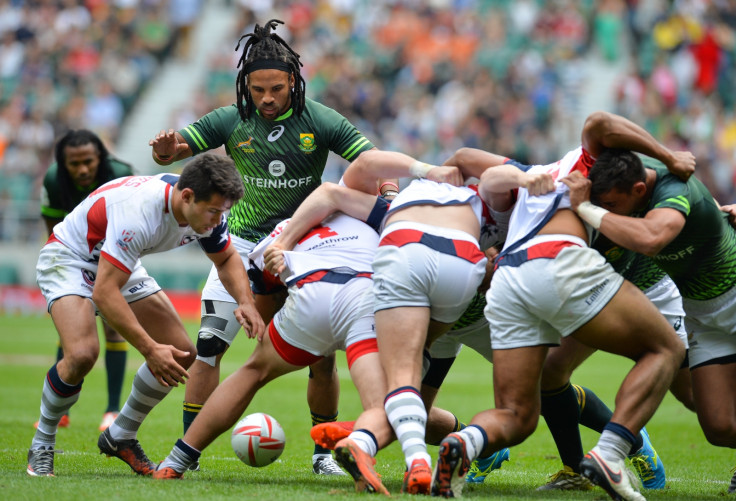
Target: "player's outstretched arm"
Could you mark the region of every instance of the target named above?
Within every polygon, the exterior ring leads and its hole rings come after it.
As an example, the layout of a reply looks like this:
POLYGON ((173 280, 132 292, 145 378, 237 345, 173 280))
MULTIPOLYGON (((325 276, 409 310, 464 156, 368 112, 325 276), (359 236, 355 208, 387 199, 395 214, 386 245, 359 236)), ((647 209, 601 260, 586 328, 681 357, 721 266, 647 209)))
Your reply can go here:
POLYGON ((359 157, 349 165, 343 176, 343 182, 349 187, 372 195, 376 194, 376 187, 379 179, 416 177, 429 179, 438 182, 443 182, 459 186, 463 183, 462 175, 457 167, 451 166, 435 166, 421 162, 404 153, 374 149, 361 153, 359 157))
POLYGON ((130 275, 121 270, 101 256, 100 260, 92 298, 105 321, 118 332, 145 357, 148 366, 157 381, 166 386, 176 386, 180 383, 184 383, 189 376, 186 370, 176 361, 175 356, 183 358, 190 354, 179 350, 173 346, 158 343, 151 338, 139 322, 120 291, 127 281, 130 275))
POLYGON ((236 301, 238 305, 234 312, 236 318, 245 331, 249 338, 256 338, 261 341, 265 332, 265 324, 256 307, 255 300, 251 290, 249 280, 241 258, 233 245, 229 245, 224 251, 217 253, 207 253, 208 258, 214 263, 223 286, 236 301))
POLYGON ((335 212, 339 211, 362 221, 367 221, 376 204, 377 197, 360 191, 330 183, 323 183, 308 196, 300 205, 282 232, 276 239, 264 252, 264 260, 266 268, 269 272, 275 275, 282 273, 284 266, 282 251, 291 250, 301 238, 319 224, 328 216, 335 212))
POLYGON ((154 161, 160 165, 168 165, 178 160, 192 156, 192 151, 188 144, 179 132, 170 129, 168 130, 162 130, 148 143, 152 148, 152 156, 154 161))
POLYGON ((673 151, 660 143, 642 127, 621 116, 603 111, 593 113, 587 117, 583 127, 581 140, 583 146, 593 157, 597 157, 607 148, 616 148, 629 150, 647 155, 663 162, 671 173, 686 181, 693 174, 695 167, 695 157, 690 151, 673 151))
POLYGON ((465 179, 474 178, 480 179, 483 173, 488 168, 502 165, 508 161, 508 158, 487 151, 474 148, 463 147, 459 149, 449 158, 443 164, 443 166, 457 166, 460 170, 465 179))

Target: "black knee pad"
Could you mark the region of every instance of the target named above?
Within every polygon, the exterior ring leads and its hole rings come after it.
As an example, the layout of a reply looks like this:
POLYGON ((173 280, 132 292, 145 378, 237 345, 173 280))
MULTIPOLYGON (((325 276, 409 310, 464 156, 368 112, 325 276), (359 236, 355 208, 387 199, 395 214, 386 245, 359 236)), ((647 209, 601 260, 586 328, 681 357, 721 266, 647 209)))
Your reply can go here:
POLYGON ((218 337, 211 334, 210 336, 206 338, 198 337, 196 345, 199 357, 215 357, 223 353, 228 349, 229 345, 224 341, 218 337))

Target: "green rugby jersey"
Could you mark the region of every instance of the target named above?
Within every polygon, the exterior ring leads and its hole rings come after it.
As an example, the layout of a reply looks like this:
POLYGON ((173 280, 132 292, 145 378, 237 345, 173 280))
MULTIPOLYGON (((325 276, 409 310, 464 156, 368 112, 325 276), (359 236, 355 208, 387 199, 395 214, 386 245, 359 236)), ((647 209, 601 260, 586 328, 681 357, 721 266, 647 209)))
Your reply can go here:
POLYGON ((599 234, 593 244, 592 247, 600 252, 612 266, 616 272, 620 274, 642 290, 645 291, 663 279, 666 275, 663 269, 659 267, 655 261, 647 256, 637 253, 619 246, 614 243, 603 234, 599 234))
MULTIPOLYGON (((61 195, 62 185, 57 179, 58 166, 55 161, 49 168, 44 177, 41 195, 41 215, 53 219, 63 219, 68 213, 63 207, 61 195)), ((74 186, 75 190, 69 195, 75 207, 93 191, 103 184, 114 179, 133 175, 133 171, 131 165, 109 156, 109 160, 112 172, 111 176, 99 180, 86 187, 74 186)))
POLYGON ((657 178, 651 198, 645 211, 661 208, 670 208, 680 211, 686 218, 685 224, 679 235, 656 255, 653 259, 674 281, 684 298, 699 300, 706 300, 719 296, 736 285, 736 232, 728 223, 727 214, 721 211, 706 187, 694 175, 685 183, 671 173, 660 163, 647 160, 644 165, 657 172, 657 178))
POLYGON ((278 222, 292 216, 297 207, 320 183, 329 152, 333 152, 350 162, 362 152, 375 147, 347 119, 334 110, 307 98, 302 116, 297 117, 291 109, 274 121, 265 120, 256 112, 245 122, 241 120, 236 105, 216 109, 180 131, 195 155, 225 144, 227 154, 233 159, 244 181, 245 193, 243 198, 232 207, 228 219, 228 226, 231 233, 247 240, 256 242, 271 232, 278 222))
POLYGON ((452 327, 451 331, 459 330, 473 324, 484 317, 484 311, 486 304, 486 293, 478 291, 475 295, 462 315, 455 323, 452 327))

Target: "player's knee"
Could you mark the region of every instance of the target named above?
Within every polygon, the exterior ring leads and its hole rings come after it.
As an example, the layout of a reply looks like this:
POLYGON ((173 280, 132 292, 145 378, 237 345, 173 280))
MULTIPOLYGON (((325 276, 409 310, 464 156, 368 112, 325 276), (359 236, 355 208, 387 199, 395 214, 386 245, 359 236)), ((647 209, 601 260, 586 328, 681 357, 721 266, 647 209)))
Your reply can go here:
POLYGON ((68 349, 64 351, 64 358, 66 362, 72 370, 72 372, 79 374, 86 374, 90 372, 94 366, 99 356, 99 347, 93 346, 85 346, 75 350, 68 349))
POLYGON ((196 346, 197 350, 197 355, 196 359, 201 361, 215 368, 219 356, 225 352, 229 348, 229 344, 218 336, 215 332, 209 329, 203 329, 199 332, 196 346))
POLYGON ((335 358, 334 354, 325 357, 310 366, 309 367, 309 378, 318 381, 330 382, 336 375, 336 367, 335 358))
POLYGON ((705 437, 709 443, 715 446, 728 447, 732 448, 736 446, 736 423, 733 419, 727 418, 715 418, 710 415, 706 422, 701 423, 705 437))

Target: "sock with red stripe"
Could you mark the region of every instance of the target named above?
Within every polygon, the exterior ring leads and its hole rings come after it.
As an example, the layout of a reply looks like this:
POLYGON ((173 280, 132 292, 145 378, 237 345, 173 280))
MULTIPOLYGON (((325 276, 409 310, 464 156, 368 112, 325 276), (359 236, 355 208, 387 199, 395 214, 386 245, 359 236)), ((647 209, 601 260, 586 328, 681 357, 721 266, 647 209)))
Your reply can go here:
POLYGON ((59 422, 63 415, 67 413, 69 408, 78 400, 83 381, 76 385, 69 385, 60 378, 56 364, 48 371, 44 381, 40 411, 39 424, 32 440, 31 448, 36 449, 43 447, 54 447, 59 422))

